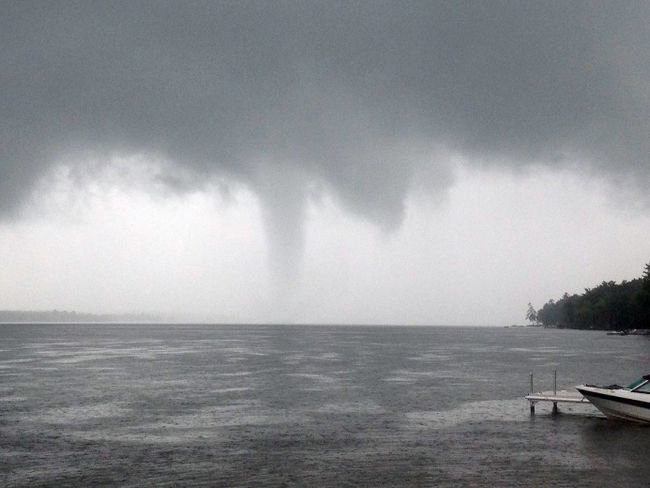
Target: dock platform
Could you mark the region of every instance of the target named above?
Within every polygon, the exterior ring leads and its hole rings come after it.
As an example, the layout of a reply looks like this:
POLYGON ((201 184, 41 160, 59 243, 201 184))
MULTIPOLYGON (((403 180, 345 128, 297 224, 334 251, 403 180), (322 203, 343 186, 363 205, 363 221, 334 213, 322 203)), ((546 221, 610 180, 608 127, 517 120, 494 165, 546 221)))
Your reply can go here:
POLYGON ((559 390, 561 391, 547 391, 529 394, 525 398, 531 402, 539 402, 546 401, 551 402, 574 403, 589 403, 589 401, 577 391, 559 390))
POLYGON ((529 402, 531 415, 534 415, 535 411, 535 403, 540 402, 553 402, 553 411, 555 414, 558 410, 557 403, 590 403, 584 396, 577 391, 561 390, 557 390, 557 371, 555 371, 553 384, 554 388, 552 391, 533 392, 533 373, 530 373, 530 393, 525 397, 529 402))

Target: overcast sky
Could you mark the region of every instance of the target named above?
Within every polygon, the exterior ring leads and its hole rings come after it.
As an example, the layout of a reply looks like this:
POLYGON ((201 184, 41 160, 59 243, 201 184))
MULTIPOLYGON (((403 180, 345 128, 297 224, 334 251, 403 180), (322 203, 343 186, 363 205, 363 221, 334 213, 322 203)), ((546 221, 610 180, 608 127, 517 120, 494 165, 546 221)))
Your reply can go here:
POLYGON ((503 324, 522 322, 528 301, 539 307, 547 300, 610 280, 637 278, 650 257, 650 6, 646 1, 336 2, 169 2, 161 1, 1 2, 0 28, 0 309, 62 309, 101 313, 145 312, 195 320, 316 323, 503 324))

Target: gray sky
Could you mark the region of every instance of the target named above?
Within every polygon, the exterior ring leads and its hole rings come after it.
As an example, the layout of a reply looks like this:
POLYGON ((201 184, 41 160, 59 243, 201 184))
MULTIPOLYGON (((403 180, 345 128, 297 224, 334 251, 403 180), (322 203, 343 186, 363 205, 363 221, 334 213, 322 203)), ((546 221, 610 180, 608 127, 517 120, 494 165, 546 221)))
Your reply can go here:
POLYGON ((611 279, 635 278, 650 259, 650 160, 650 5, 646 2, 132 2, 3 2, 0 26, 0 250, 4 269, 0 281, 0 308, 52 308, 102 312, 156 312, 216 320, 261 321, 475 324, 521 322, 528 300, 536 304, 611 279))

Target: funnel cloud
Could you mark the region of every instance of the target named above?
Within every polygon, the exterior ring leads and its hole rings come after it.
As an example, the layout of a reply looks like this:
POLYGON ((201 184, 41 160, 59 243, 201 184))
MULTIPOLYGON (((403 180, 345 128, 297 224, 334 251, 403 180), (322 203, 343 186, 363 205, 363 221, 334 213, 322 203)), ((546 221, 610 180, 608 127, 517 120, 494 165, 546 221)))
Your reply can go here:
POLYGON ((0 72, 3 94, 0 104, 0 217, 10 221, 55 164, 85 164, 73 156, 84 153, 108 166, 113 156, 138 154, 168 160, 169 176, 159 175, 175 191, 187 191, 212 179, 248 185, 260 198, 275 274, 283 280, 294 280, 303 245, 304 207, 313 186, 332 195, 344 209, 390 232, 403 222, 405 201, 414 185, 422 185, 434 197, 447 191, 453 179, 448 155, 458 155, 470 164, 510 171, 533 166, 573 166, 638 190, 639 199, 647 204, 647 183, 650 176, 650 4, 644 2, 575 1, 517 2, 308 2, 182 2, 162 1, 4 2, 0 25, 0 72), (174 165, 190 176, 176 185, 174 165))

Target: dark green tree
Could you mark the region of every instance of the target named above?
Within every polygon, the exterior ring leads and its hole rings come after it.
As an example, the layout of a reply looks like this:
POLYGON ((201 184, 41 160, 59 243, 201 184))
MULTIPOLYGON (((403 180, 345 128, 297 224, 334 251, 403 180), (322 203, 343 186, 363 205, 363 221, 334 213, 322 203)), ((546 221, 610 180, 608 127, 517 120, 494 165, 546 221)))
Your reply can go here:
POLYGON ((526 319, 533 324, 537 324, 538 322, 537 313, 535 309, 531 303, 529 302, 528 304, 528 308, 526 314, 526 319))
POLYGON ((650 262, 644 266, 642 277, 629 281, 625 280, 619 284, 613 281, 604 281, 598 286, 591 288, 586 288, 583 294, 570 295, 566 292, 558 301, 550 300, 537 311, 536 318, 541 325, 584 329, 591 328, 611 330, 620 330, 634 328, 650 328, 650 262))

